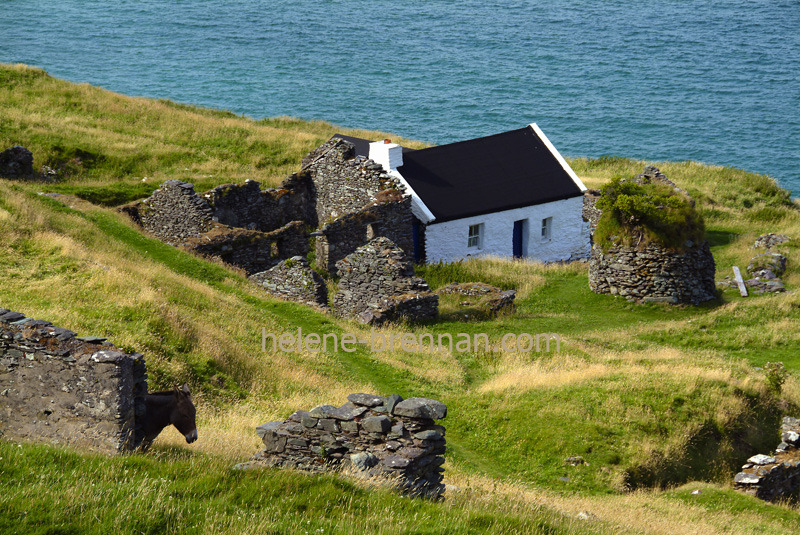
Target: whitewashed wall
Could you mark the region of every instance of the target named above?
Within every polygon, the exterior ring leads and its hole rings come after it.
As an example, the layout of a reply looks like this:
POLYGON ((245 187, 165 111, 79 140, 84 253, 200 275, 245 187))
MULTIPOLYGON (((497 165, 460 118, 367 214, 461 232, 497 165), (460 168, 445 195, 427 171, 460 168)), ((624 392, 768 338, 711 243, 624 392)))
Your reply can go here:
POLYGON ((523 248, 527 258, 548 262, 588 258, 590 253, 590 240, 588 223, 584 222, 581 214, 583 202, 583 196, 558 201, 440 223, 429 224, 426 229, 426 257, 428 262, 452 262, 464 258, 487 255, 509 257, 513 256, 513 227, 516 220, 528 219, 528 230, 523 248), (469 226, 484 223, 484 233, 481 248, 467 247, 469 226), (551 238, 545 242, 541 237, 542 219, 552 217, 551 238))

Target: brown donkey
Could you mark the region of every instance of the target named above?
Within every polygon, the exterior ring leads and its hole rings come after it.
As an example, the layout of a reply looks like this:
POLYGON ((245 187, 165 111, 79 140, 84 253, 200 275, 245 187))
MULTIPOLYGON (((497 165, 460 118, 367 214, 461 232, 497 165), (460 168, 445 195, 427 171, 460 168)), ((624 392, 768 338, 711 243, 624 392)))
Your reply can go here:
POLYGON ((170 424, 174 425, 185 438, 188 444, 196 441, 198 437, 195 420, 196 412, 188 385, 184 383, 182 387, 169 391, 151 393, 145 396, 146 412, 143 422, 143 431, 145 436, 140 447, 141 451, 146 451, 164 428, 170 424))

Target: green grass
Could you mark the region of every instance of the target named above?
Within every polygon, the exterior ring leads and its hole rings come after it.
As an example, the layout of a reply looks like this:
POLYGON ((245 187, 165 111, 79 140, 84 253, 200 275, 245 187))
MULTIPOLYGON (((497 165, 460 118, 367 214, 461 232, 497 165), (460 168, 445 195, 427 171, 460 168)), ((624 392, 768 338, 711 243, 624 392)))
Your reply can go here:
POLYGON ((526 510, 501 504, 483 504, 457 495, 446 503, 406 499, 387 489, 365 488, 343 478, 326 475, 309 475, 274 469, 251 471, 233 470, 227 460, 169 449, 162 449, 147 457, 135 455, 110 459, 44 446, 23 446, 0 442, 0 531, 7 535, 140 533, 151 534, 236 533, 305 534, 318 533, 341 534, 380 533, 413 534, 462 533, 573 533, 569 520, 554 512, 537 508, 526 510))

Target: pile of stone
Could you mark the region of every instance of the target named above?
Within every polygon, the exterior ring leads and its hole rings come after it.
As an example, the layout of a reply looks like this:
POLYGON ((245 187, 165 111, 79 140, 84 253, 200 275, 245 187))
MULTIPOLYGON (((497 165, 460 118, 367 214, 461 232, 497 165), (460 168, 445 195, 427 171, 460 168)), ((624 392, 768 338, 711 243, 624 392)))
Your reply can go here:
POLYGON ((785 416, 782 423, 781 430, 782 441, 772 455, 761 454, 750 457, 742 469, 734 478, 734 488, 767 501, 775 501, 792 496, 800 487, 800 419, 785 416))
MULTIPOLYGON (((760 236, 756 239, 753 248, 765 248, 766 252, 755 256, 750 260, 746 269, 751 278, 744 281, 749 293, 755 294, 774 293, 782 293, 787 291, 781 279, 787 267, 787 257, 772 249, 790 240, 788 236, 781 234, 768 233, 760 236)), ((721 288, 738 288, 737 282, 727 275, 724 279, 716 284, 721 288)))
POLYGON ((466 283, 451 283, 437 290, 437 295, 458 295, 475 299, 460 302, 461 306, 468 307, 473 307, 481 311, 490 316, 495 316, 502 312, 513 312, 515 308, 514 302, 516 294, 515 290, 504 290, 488 284, 479 282, 470 282, 466 283))
POLYGON ((5 178, 24 178, 34 176, 33 161, 33 154, 27 149, 21 146, 14 146, 0 152, 0 177, 5 178))
POLYGON ((263 466, 286 467, 317 472, 325 470, 347 469, 361 476, 387 479, 410 495, 440 498, 444 491, 443 480, 445 444, 445 427, 435 424, 434 420, 445 418, 447 410, 445 405, 435 400, 423 398, 402 399, 398 394, 385 397, 360 393, 348 395, 348 402, 341 406, 323 405, 307 411, 297 411, 284 421, 269 422, 258 427, 257 432, 266 447, 240 468, 263 466))
POLYGON ((328 299, 328 289, 322 277, 309 266, 305 257, 296 256, 281 262, 268 270, 253 275, 248 278, 265 289, 269 294, 285 299, 319 307, 327 307, 328 299))
POLYGON ((753 248, 763 248, 769 250, 790 240, 788 236, 784 234, 769 233, 758 236, 754 243, 753 248))
POLYGON ((410 321, 423 321, 435 319, 438 314, 438 295, 431 292, 426 282, 415 275, 412 263, 408 261, 405 253, 390 240, 384 237, 377 237, 337 263, 337 270, 341 277, 338 284, 338 292, 334 295, 332 308, 337 315, 353 318, 365 324, 378 325, 388 321, 403 319, 410 321))
POLYGON ((23 314, 0 307, 0 435, 9 440, 66 444, 106 453, 119 453, 135 450, 144 438, 140 418, 147 412, 144 400, 147 390, 145 361, 141 353, 123 353, 103 338, 88 336, 80 337, 73 331, 53 326, 50 322, 28 318, 23 314))

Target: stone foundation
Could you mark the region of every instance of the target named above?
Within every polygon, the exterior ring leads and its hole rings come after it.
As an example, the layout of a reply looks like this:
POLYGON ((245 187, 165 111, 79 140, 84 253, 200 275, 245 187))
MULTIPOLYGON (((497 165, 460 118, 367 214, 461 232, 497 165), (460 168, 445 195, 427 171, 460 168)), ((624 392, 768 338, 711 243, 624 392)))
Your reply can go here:
POLYGON ((142 355, 124 353, 102 338, 79 337, 71 330, 55 327, 49 322, 27 318, 22 314, 0 308, 0 436, 6 440, 62 444, 104 453, 115 454, 134 450, 142 441, 143 433, 137 421, 146 411, 144 400, 147 391, 145 362, 142 355))
POLYGON ((433 422, 446 416, 446 406, 437 401, 423 398, 404 399, 397 395, 382 397, 364 393, 348 395, 348 402, 341 406, 322 405, 307 411, 297 411, 284 421, 269 422, 258 427, 257 432, 265 446, 264 450, 254 456, 247 467, 262 465, 293 468, 317 472, 325 470, 349 469, 359 475, 388 479, 408 494, 436 498, 441 497, 445 488, 442 483, 445 446, 445 428, 433 422))

